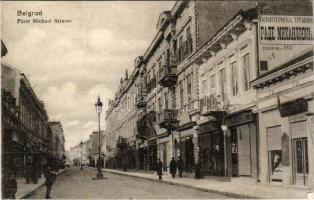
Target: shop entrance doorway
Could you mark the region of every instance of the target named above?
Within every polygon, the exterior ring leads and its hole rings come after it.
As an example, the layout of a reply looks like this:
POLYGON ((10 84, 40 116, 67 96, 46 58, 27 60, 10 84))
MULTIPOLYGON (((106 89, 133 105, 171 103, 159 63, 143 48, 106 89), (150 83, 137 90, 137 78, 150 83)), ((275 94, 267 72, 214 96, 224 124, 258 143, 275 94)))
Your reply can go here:
POLYGON ((307 138, 295 138, 297 139, 293 139, 294 161, 293 165, 294 177, 294 184, 300 186, 307 186, 308 184, 309 165, 308 164, 308 142, 307 138))
POLYGON ((202 135, 201 136, 201 158, 203 165, 203 170, 205 175, 216 176, 224 176, 224 156, 223 135, 220 131, 215 131, 210 133, 202 135))
POLYGON ((231 130, 230 128, 231 136, 231 142, 232 150, 231 154, 232 166, 232 176, 234 177, 239 176, 238 163, 238 138, 236 128, 232 128, 231 130))
POLYGON ((181 150, 180 148, 181 153, 180 154, 182 159, 183 159, 185 166, 185 171, 188 172, 192 172, 194 168, 194 145, 192 139, 192 137, 187 137, 185 138, 181 138, 181 142, 180 144, 181 150))

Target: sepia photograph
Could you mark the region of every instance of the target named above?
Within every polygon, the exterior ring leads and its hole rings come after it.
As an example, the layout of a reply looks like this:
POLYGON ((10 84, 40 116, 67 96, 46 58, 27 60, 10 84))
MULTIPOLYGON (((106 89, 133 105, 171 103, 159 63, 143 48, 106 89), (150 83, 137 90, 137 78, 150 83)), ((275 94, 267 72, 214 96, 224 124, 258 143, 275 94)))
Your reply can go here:
POLYGON ((312 0, 221 0, 143 1, 1 1, 1 13, 1 199, 314 199, 314 102, 313 41, 314 28, 312 0))

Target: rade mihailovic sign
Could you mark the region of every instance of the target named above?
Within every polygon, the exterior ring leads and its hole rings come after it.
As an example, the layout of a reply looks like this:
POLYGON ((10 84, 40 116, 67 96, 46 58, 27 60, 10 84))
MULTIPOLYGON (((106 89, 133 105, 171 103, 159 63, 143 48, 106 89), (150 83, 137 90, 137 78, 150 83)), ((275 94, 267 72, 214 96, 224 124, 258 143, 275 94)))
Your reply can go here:
POLYGON ((269 15, 261 15, 259 18, 259 44, 260 70, 261 74, 266 72, 284 63, 288 58, 292 58, 299 53, 309 48, 312 48, 313 36, 313 16, 291 16, 269 15))

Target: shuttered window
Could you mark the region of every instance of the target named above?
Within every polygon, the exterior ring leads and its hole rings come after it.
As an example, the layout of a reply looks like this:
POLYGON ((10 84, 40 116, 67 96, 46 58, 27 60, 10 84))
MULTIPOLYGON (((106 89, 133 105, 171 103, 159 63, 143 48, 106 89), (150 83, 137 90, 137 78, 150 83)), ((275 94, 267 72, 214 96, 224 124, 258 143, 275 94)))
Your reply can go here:
POLYGON ((277 127, 273 127, 267 128, 267 133, 268 149, 269 151, 274 150, 280 150, 282 149, 281 140, 282 131, 281 130, 281 126, 275 126, 277 127))
POLYGON ((293 139, 298 138, 307 137, 306 133, 307 129, 307 126, 306 121, 303 121, 299 122, 291 123, 291 127, 292 137, 293 139))

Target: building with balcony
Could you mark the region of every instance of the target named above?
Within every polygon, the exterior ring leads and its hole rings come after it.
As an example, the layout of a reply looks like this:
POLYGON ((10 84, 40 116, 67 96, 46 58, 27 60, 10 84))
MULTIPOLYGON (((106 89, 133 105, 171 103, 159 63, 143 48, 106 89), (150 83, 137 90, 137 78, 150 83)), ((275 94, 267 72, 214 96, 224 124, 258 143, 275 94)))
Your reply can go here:
MULTIPOLYGON (((204 48, 212 41, 213 37, 221 34, 221 30, 226 28, 226 24, 241 10, 246 10, 257 6, 257 2, 247 2, 217 1, 212 2, 200 1, 186 1, 176 3, 177 10, 172 10, 172 15, 178 17, 174 17, 175 25, 175 32, 177 51, 177 72, 176 97, 176 101, 178 109, 178 118, 179 124, 174 139, 174 157, 181 156, 185 164, 185 172, 191 172, 195 170, 195 164, 199 161, 201 148, 199 138, 198 123, 201 117, 199 110, 200 98, 200 71, 202 61, 210 58, 210 51, 204 52, 204 48), (199 57, 200 53, 204 56, 199 57)), ((221 48, 216 45, 211 47, 211 51, 216 52, 221 48)))
POLYGON ((132 78, 126 79, 122 79, 119 89, 116 94, 114 100, 109 102, 109 108, 107 112, 107 128, 112 134, 111 138, 117 140, 120 136, 124 138, 136 138, 137 160, 137 167, 144 169, 155 169, 154 164, 159 156, 164 164, 164 170, 167 170, 172 156, 177 158, 180 154, 184 161, 186 171, 192 172, 199 156, 198 139, 196 124, 200 116, 198 110, 199 79, 198 78, 199 59, 194 59, 197 54, 200 50, 216 33, 220 29, 241 9, 247 9, 256 6, 256 2, 227 2, 177 1, 171 10, 162 12, 159 17, 157 24, 157 33, 143 56, 139 56, 135 61, 135 67, 132 78), (131 94, 128 89, 130 84, 135 86, 137 90, 136 107, 132 112, 136 118, 132 117, 138 122, 131 126, 128 125, 128 115, 122 112, 116 113, 112 112, 116 107, 120 107, 124 105, 123 101, 125 94, 131 94), (146 120, 146 115, 154 109, 157 121, 146 120), (118 115, 126 116, 120 119, 118 115), (226 3, 233 5, 226 6, 226 3), (127 134, 132 130, 132 134, 127 134))
MULTIPOLYGON (((25 176, 25 160, 29 159, 34 166, 38 166, 38 172, 40 175, 42 166, 46 161, 46 156, 52 154, 51 144, 52 138, 48 126, 48 116, 43 102, 39 100, 26 76, 17 69, 6 64, 1 63, 1 71, 2 113, 1 112, 2 126, 2 171, 3 177, 8 174, 7 172, 13 169, 15 174, 19 177, 25 176)), ((4 56, 8 52, 1 40, 1 56, 4 56)))
MULTIPOLYGON (((314 118, 313 86, 314 82, 313 69, 313 38, 306 38, 302 36, 278 44, 279 39, 269 40, 265 40, 259 34, 259 56, 260 66, 257 77, 251 81, 251 85, 257 92, 257 107, 259 130, 260 183, 274 185, 280 185, 287 188, 292 187, 296 187, 314 188, 314 154, 314 134, 313 130, 314 118), (270 52, 264 50, 267 46, 287 49, 282 51, 279 49, 270 52)), ((297 15, 301 20, 298 24, 299 27, 306 27, 313 26, 305 22, 313 20, 312 2, 308 1, 302 2, 290 2, 284 5, 286 9, 282 9, 283 4, 279 2, 274 2, 273 4, 266 4, 262 9, 261 19, 270 16, 275 20, 283 16, 287 19, 294 19, 297 15), (270 5, 273 9, 268 9, 270 5)), ((274 28, 281 25, 277 23, 273 23, 274 28)), ((313 34, 313 28, 310 33, 313 34)), ((261 23, 262 26, 266 25, 261 23)))
POLYGON ((257 25, 253 22, 257 20, 257 8, 253 8, 245 11, 241 11, 232 17, 227 24, 208 41, 200 50, 195 58, 199 64, 200 112, 200 116, 197 122, 199 129, 199 133, 198 137, 200 146, 200 157, 205 164, 204 170, 206 174, 210 175, 236 177, 247 177, 258 180, 258 138, 256 108, 255 102, 256 98, 256 93, 250 85, 250 81, 257 77, 258 62, 257 59, 257 43, 256 39, 257 31, 257 25), (221 126, 226 126, 225 131, 221 126))

